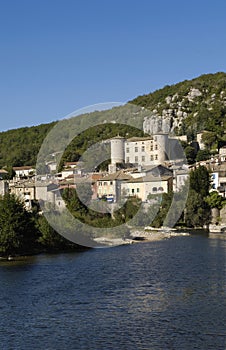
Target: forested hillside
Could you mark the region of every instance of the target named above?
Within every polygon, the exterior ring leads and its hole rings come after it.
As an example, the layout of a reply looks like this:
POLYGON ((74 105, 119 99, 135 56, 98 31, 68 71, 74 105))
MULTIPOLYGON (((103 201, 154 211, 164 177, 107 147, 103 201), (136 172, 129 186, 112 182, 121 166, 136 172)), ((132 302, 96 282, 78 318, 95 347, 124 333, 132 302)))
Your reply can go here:
MULTIPOLYGON (((81 123, 85 124, 87 130, 81 133, 68 147, 63 157, 63 161, 77 161, 86 148, 94 143, 118 135, 129 137, 134 135, 141 136, 142 134, 141 130, 135 130, 131 127, 127 125, 123 126, 119 124, 121 120, 129 121, 132 126, 142 128, 142 119, 146 116, 152 115, 156 118, 165 118, 170 120, 171 131, 178 135, 187 134, 190 141, 194 140, 197 132, 204 130, 209 131, 208 137, 211 137, 214 143, 226 141, 226 73, 220 73, 203 75, 192 80, 186 80, 177 84, 165 87, 152 93, 138 97, 131 101, 127 106, 133 105, 133 109, 124 107, 102 112, 94 112, 89 114, 99 122, 98 126, 88 129, 89 123, 89 119, 81 119, 81 123), (139 113, 134 107, 138 106, 139 113), (142 110, 140 107, 146 107, 142 110)), ((49 124, 44 124, 37 126, 21 128, 0 133, 0 168, 5 167, 29 165, 35 165, 38 152, 45 137, 50 130, 57 122, 53 122, 49 124)))
POLYGON ((0 133, 0 167, 8 166, 8 167, 12 166, 35 165, 38 152, 41 145, 44 139, 48 132, 55 124, 55 122, 51 122, 53 123, 38 125, 40 126, 27 127, 15 129, 0 133))

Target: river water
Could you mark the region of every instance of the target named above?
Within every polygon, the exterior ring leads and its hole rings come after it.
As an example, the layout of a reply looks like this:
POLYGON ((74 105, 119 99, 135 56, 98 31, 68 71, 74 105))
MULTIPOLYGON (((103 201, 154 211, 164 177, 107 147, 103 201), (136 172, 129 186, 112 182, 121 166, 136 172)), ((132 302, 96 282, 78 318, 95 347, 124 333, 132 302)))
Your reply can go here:
POLYGON ((226 349, 226 240, 217 237, 209 238, 203 235, 192 235, 153 242, 136 244, 105 249, 95 249, 84 252, 55 255, 42 255, 17 262, 0 263, 0 349, 49 349, 53 350, 82 349, 107 349, 131 350, 144 349, 148 350, 159 349, 191 350, 196 349, 215 350, 226 349))

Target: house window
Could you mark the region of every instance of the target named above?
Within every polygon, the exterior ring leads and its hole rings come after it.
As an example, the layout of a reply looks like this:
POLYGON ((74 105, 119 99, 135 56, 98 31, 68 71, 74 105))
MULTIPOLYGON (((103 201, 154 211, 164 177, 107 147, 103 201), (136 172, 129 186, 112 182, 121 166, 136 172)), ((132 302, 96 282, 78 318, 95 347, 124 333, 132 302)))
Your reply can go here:
POLYGON ((135 152, 138 152, 138 147, 135 147, 135 152))
POLYGON ((104 182, 103 185, 106 186, 107 186, 107 182, 104 182))
POLYGON ((142 152, 146 151, 145 150, 145 146, 142 146, 142 152))
POLYGON ((151 161, 155 160, 154 159, 153 155, 151 155, 150 158, 151 161))
POLYGON ((153 151, 153 145, 150 146, 150 151, 153 151))
POLYGON ((114 182, 110 181, 110 185, 113 185, 113 183, 114 182))
POLYGON ((133 188, 131 191, 133 195, 135 191, 134 190, 133 188))
POLYGON ((126 148, 126 153, 129 153, 129 148, 126 148))
POLYGON ((152 190, 153 192, 157 192, 157 187, 153 187, 152 190))
POLYGON ((145 156, 142 156, 142 162, 145 162, 145 156))
POLYGON ((139 187, 138 189, 137 187, 137 193, 141 192, 140 191, 139 187))
POLYGON ((138 156, 135 156, 135 162, 138 162, 138 156))
POLYGON ((155 160, 158 160, 158 155, 156 153, 155 158, 155 160))
POLYGON ((164 191, 163 187, 159 187, 158 190, 159 191, 163 192, 164 191))
POLYGON ((102 186, 102 182, 99 182, 99 186, 102 186))
POLYGON ((129 163, 130 161, 129 157, 126 158, 126 163, 129 163))
POLYGON ((155 150, 158 150, 158 145, 156 143, 155 148, 155 150))

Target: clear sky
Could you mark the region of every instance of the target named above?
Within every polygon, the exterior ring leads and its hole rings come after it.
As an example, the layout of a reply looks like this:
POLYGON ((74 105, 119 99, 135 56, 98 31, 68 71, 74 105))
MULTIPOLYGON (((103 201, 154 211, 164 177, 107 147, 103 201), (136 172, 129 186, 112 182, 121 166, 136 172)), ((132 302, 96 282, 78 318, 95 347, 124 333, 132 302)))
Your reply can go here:
POLYGON ((35 125, 61 119, 72 111, 92 104, 115 101, 123 102, 165 86, 187 79, 191 79, 205 73, 212 73, 226 70, 226 0, 218 0, 96 0, 0 0, 0 43, 1 47, 0 58, 0 110, 1 116, 0 131, 25 126, 35 125))

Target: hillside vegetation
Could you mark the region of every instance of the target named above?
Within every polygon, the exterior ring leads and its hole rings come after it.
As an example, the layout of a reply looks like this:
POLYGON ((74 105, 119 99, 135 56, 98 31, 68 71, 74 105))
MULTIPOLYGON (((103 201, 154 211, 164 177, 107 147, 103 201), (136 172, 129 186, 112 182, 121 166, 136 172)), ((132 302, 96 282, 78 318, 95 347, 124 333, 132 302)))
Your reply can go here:
POLYGON ((187 134, 191 141, 198 132, 205 130, 215 133, 217 135, 218 139, 225 138, 224 132, 226 129, 226 73, 222 72, 214 74, 206 74, 192 80, 186 80, 177 84, 165 87, 147 95, 140 96, 129 102, 144 107, 152 111, 153 115, 171 119, 172 131, 178 135, 187 134))
MULTIPOLYGON (((129 120, 129 125, 142 129, 142 121, 145 116, 149 115, 170 120, 171 130, 175 134, 180 135, 187 134, 190 141, 194 140, 197 133, 204 130, 209 131, 208 138, 212 138, 214 143, 226 141, 226 73, 220 73, 203 75, 192 80, 186 80, 177 84, 165 87, 152 93, 138 97, 133 100, 125 107, 117 107, 107 111, 88 113, 86 119, 81 119, 81 124, 83 123, 87 129, 81 133, 68 147, 62 159, 64 161, 77 161, 86 148, 97 142, 118 135, 129 137, 136 135, 141 136, 143 131, 134 129, 126 124, 129 120), (97 120, 99 125, 88 129, 90 117, 97 120), (123 119, 124 126, 119 124, 123 119), (145 106, 145 110, 140 108, 145 106)), ((56 123, 44 124, 37 126, 15 129, 0 133, 0 168, 5 167, 29 165, 35 165, 38 152, 45 137, 56 123)), ((73 128, 73 123, 67 129, 69 134, 73 128)), ((50 153, 54 150, 50 149, 50 153)))

